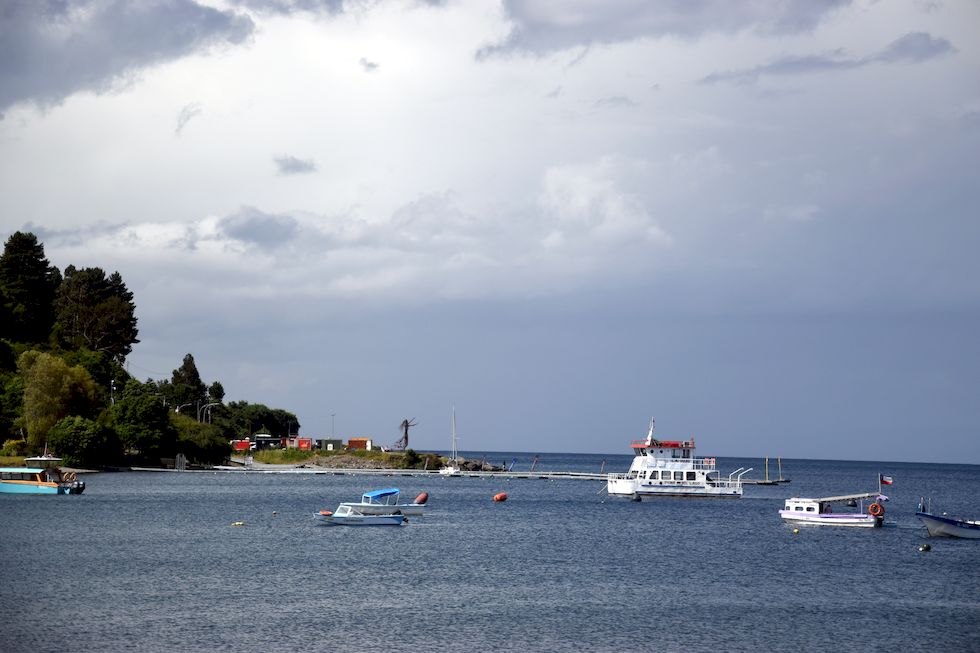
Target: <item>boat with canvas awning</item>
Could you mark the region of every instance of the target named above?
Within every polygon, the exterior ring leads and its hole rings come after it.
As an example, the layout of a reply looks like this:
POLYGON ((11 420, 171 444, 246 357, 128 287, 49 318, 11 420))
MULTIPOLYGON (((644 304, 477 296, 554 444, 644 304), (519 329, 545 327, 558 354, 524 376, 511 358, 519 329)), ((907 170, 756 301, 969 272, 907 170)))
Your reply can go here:
POLYGON ((428 496, 427 492, 420 494, 412 504, 399 504, 400 490, 396 488, 388 488, 363 493, 360 502, 344 502, 339 506, 348 506, 352 509, 366 515, 379 515, 400 514, 414 516, 422 516, 428 496))

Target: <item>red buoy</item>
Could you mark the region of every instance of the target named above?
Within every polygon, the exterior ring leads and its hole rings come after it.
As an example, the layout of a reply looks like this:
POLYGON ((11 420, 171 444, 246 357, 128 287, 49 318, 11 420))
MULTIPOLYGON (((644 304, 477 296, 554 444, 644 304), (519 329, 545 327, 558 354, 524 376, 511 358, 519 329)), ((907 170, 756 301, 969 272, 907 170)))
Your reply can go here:
POLYGON ((421 492, 415 499, 415 504, 425 504, 427 501, 429 496, 427 492, 421 492))
POLYGON ((493 496, 493 501, 496 502, 501 502, 506 501, 508 497, 506 493, 502 492, 499 493, 493 496))
POLYGON ((330 516, 333 514, 332 511, 326 510, 323 510, 319 511, 319 514, 325 516, 330 516))

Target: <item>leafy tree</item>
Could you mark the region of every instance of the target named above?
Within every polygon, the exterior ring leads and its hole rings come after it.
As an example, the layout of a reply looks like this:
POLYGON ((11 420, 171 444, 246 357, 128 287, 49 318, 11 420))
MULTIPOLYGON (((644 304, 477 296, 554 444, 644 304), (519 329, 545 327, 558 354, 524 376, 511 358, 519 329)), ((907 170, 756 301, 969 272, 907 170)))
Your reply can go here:
POLYGON ((181 366, 173 371, 169 389, 171 403, 175 409, 189 403, 195 411, 199 406, 207 403, 207 394, 206 387, 201 378, 192 355, 188 352, 183 359, 181 366))
POLYGON ((18 358, 18 369, 24 382, 24 397, 22 421, 27 430, 29 443, 38 450, 43 446, 49 429, 67 415, 94 416, 97 411, 97 392, 96 385, 87 371, 79 366, 70 366, 57 356, 29 349, 18 358))
POLYGON ((48 442, 51 449, 69 465, 90 467, 114 461, 117 456, 119 448, 115 433, 104 425, 94 420, 78 416, 70 416, 59 421, 48 431, 48 442))
POLYGON ((43 245, 39 243, 35 234, 17 231, 8 238, 0 259, 0 336, 13 342, 42 343, 48 340, 54 321, 53 301, 61 279, 61 273, 45 258, 43 245))
POLYGON ((227 403, 227 418, 223 412, 221 421, 214 422, 224 428, 226 433, 239 437, 249 436, 258 433, 267 433, 281 437, 298 433, 300 426, 295 414, 281 409, 272 409, 262 404, 254 404, 242 401, 227 403))
POLYGON ((225 391, 222 384, 218 381, 215 381, 208 387, 207 392, 208 398, 210 402, 215 402, 220 403, 224 401, 225 391))
POLYGON ((74 349, 85 348, 110 355, 115 360, 121 363, 132 350, 132 345, 139 342, 133 297, 117 271, 107 277, 101 268, 85 268, 80 270, 70 265, 65 271, 64 279, 58 288, 55 301, 58 340, 63 344, 74 349))
POLYGON ((2 373, 0 377, 0 439, 8 437, 20 437, 15 426, 20 423, 23 412, 24 384, 22 376, 12 373, 2 373))
POLYGON ((113 425, 122 445, 127 451, 147 459, 174 454, 175 432, 170 422, 168 412, 157 392, 155 384, 150 383, 144 384, 134 379, 129 379, 120 396, 110 410, 113 425))
POLYGON ((231 452, 228 439, 223 436, 222 429, 211 424, 202 423, 186 415, 171 413, 170 420, 177 433, 177 452, 185 455, 189 461, 201 464, 219 464, 227 458, 231 452))

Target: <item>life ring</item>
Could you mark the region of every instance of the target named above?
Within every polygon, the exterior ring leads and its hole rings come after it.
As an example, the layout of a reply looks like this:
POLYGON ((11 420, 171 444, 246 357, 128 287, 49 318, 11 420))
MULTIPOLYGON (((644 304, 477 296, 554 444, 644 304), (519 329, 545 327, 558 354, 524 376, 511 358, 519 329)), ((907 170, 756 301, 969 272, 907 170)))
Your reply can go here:
POLYGON ((882 516, 884 513, 884 509, 882 505, 876 502, 870 504, 868 511, 871 516, 878 517, 882 516))
POLYGON ((75 472, 68 471, 64 474, 63 479, 64 482, 73 482, 77 480, 77 476, 75 472))

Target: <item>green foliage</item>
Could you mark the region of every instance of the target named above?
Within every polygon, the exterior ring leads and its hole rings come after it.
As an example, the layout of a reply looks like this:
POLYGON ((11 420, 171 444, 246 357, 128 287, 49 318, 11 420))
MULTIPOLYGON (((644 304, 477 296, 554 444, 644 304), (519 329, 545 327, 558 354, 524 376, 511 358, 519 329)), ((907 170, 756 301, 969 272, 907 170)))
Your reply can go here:
POLYGON ((228 458, 231 453, 231 448, 229 442, 223 435, 221 429, 213 425, 199 422, 189 416, 176 413, 169 413, 170 421, 177 435, 176 449, 178 453, 183 453, 190 462, 207 465, 212 464, 219 464, 228 458))
POLYGON ((101 268, 86 268, 79 270, 70 265, 65 271, 64 279, 58 288, 54 304, 57 323, 56 335, 60 343, 74 349, 86 348, 98 352, 104 352, 117 361, 123 361, 132 349, 132 345, 139 342, 133 297, 117 271, 108 277, 101 268))
POLYGON ((49 263, 44 254, 44 248, 35 235, 17 231, 6 241, 3 253, 0 257, 0 338, 5 338, 12 342, 33 343, 43 343, 48 341, 54 321, 54 297, 61 280, 61 273, 49 263))
POLYGON ((295 435, 299 431, 300 425, 298 420, 293 413, 280 409, 272 409, 262 404, 253 404, 243 401, 227 403, 225 410, 215 414, 214 423, 222 427, 226 433, 235 437, 244 437, 259 433, 266 433, 280 437, 287 437, 291 434, 295 435))
POLYGON ((60 420, 68 415, 93 416, 99 411, 96 402, 97 390, 94 382, 88 372, 80 366, 69 366, 60 357, 30 349, 23 353, 18 360, 18 369, 23 379, 24 393, 22 421, 27 430, 29 443, 36 448, 43 446, 49 429, 60 420))
POLYGON ((9 373, 0 373, 0 437, 13 436, 17 434, 17 425, 22 421, 24 389, 23 377, 17 374, 9 373))
POLYGON ((169 390, 171 394, 169 398, 174 408, 189 404, 192 414, 199 406, 207 403, 206 387, 201 378, 192 355, 189 353, 184 356, 181 366, 173 371, 169 390))
POLYGON ((78 416, 72 416, 60 420, 48 431, 48 442, 52 451, 64 459, 65 464, 72 466, 94 466, 112 461, 116 458, 119 447, 115 435, 110 429, 96 421, 78 416))
POLYGON ((298 463, 308 460, 316 456, 316 452, 302 450, 294 448, 286 449, 265 449, 252 454, 255 461, 268 464, 275 464, 298 463))
POLYGON ((22 439, 9 439, 4 442, 2 449, 0 449, 0 455, 7 456, 26 456, 29 449, 27 441, 22 439))
POLYGON ((413 449, 409 448, 403 453, 402 463, 404 468, 416 468, 423 458, 413 449))
POLYGON ((176 432, 171 424, 167 409, 158 395, 156 386, 151 383, 144 384, 131 378, 126 384, 120 397, 110 409, 112 422, 122 444, 125 449, 138 457, 150 460, 163 456, 169 457, 174 454, 176 442, 176 432))

